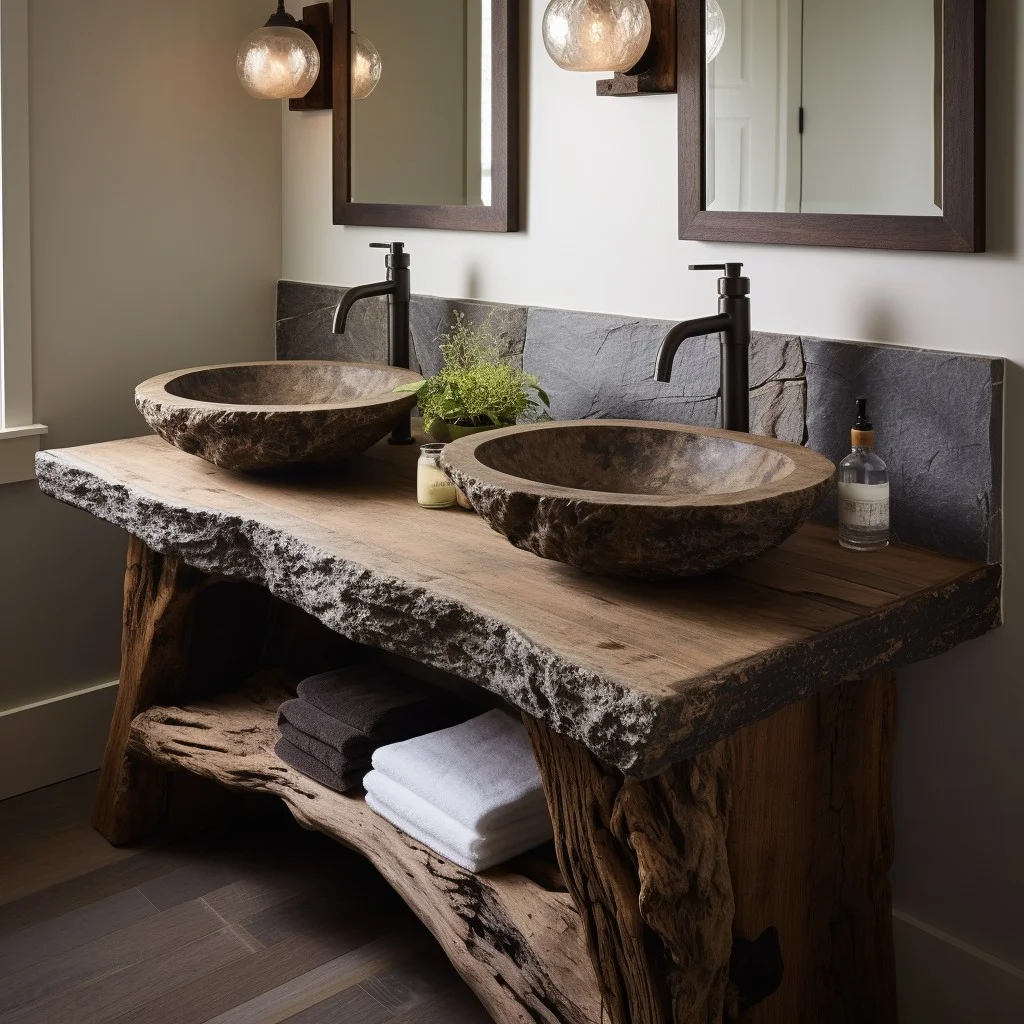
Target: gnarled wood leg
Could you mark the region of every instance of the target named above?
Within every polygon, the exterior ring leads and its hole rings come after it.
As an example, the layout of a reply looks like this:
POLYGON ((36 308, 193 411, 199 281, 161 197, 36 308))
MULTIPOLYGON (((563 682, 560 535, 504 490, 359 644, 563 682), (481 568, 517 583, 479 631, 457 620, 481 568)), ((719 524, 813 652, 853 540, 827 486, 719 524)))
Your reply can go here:
POLYGON ((732 944, 733 898, 726 852, 729 768, 727 751, 719 749, 672 767, 652 781, 627 778, 602 764, 578 742, 557 735, 541 723, 525 718, 537 754, 554 823, 556 847, 565 880, 585 923, 588 946, 609 1018, 614 1024, 718 1024, 722 1018, 732 944))
POLYGON ((896 680, 888 673, 831 689, 781 711, 649 781, 627 778, 597 760, 583 747, 526 716, 544 780, 562 872, 585 923, 588 946, 611 1024, 710 1024, 741 1018, 754 1024, 793 1024, 798 1021, 891 1024, 897 1021, 888 872, 892 861, 891 756, 895 732, 896 680), (778 930, 785 973, 776 992, 759 1003, 743 979, 729 974, 734 937, 754 939, 771 926, 778 930))
POLYGON ((193 600, 212 578, 172 558, 152 551, 136 537, 130 537, 125 578, 120 681, 115 709, 102 764, 101 777, 93 813, 93 825, 111 844, 127 843, 147 835, 158 826, 164 811, 166 771, 151 762, 127 752, 131 721, 136 715, 157 703, 171 703, 187 668, 188 642, 187 617, 193 600))

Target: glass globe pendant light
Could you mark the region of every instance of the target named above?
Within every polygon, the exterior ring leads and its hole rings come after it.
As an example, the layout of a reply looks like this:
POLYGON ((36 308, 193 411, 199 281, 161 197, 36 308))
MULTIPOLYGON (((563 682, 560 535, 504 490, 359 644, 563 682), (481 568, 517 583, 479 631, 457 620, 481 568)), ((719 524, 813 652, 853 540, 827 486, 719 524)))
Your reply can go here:
POLYGON ((279 0, 278 8, 263 27, 257 30, 244 40, 238 52, 237 69, 240 80, 249 94, 258 99, 297 99, 305 96, 316 82, 320 71, 320 55, 313 39, 285 9, 284 0, 279 0))
POLYGON ((651 16, 645 0, 551 0, 544 14, 542 28, 544 44, 552 60, 561 68, 572 71, 626 72, 635 66, 645 54, 651 39, 651 16))
POLYGON ((724 14, 718 0, 706 0, 706 62, 711 64, 721 51, 725 38, 726 26, 724 14))
POLYGON ((366 98, 373 92, 380 80, 382 71, 382 64, 379 52, 371 41, 353 32, 351 38, 351 91, 353 100, 361 100, 366 98))

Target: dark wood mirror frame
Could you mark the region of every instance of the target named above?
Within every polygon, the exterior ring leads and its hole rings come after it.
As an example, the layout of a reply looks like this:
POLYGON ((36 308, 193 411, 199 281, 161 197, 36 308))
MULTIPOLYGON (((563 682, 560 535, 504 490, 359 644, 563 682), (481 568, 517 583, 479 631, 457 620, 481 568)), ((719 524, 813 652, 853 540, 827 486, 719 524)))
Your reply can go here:
POLYGON ((706 66, 704 58, 705 0, 678 0, 678 46, 679 238, 689 240, 741 242, 915 250, 982 252, 985 246, 984 158, 985 122, 984 82, 985 0, 940 0, 942 11, 943 67, 943 124, 942 214, 933 217, 913 216, 714 211, 705 209, 706 183, 706 66))
POLYGON ((492 204, 488 206, 469 206, 361 203, 351 201, 350 104, 350 78, 351 0, 334 0, 333 93, 333 197, 334 224, 506 232, 518 231, 519 184, 518 63, 518 0, 492 0, 493 49, 492 70, 492 204))

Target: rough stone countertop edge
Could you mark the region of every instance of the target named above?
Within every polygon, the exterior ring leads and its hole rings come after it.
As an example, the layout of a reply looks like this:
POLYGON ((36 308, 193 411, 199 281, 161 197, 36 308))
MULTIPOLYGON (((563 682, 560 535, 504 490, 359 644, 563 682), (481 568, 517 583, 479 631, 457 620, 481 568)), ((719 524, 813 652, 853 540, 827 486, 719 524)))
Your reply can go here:
MULTIPOLYGON (((555 731, 579 740, 603 760, 629 774, 647 774, 645 752, 649 746, 665 747, 651 732, 664 718, 657 701, 636 693, 625 684, 571 662, 540 645, 518 629, 417 584, 324 551, 286 531, 235 513, 185 503, 170 503, 124 481, 110 477, 67 451, 47 451, 36 454, 36 479, 45 494, 130 532, 156 552, 175 556, 201 571, 257 583, 275 596, 306 611, 334 631, 354 641, 387 650, 472 681, 551 726, 555 731)), ((679 727, 686 718, 682 699, 677 712, 668 716, 679 727)))
POLYGON ((173 555, 201 571, 248 580, 264 587, 273 595, 308 612, 332 630, 355 641, 400 654, 472 681, 588 747, 598 758, 630 775, 645 777, 707 749, 734 732, 837 682, 932 657, 992 629, 1001 622, 1000 566, 982 566, 966 576, 896 602, 876 612, 687 683, 686 693, 659 700, 642 696, 615 679, 578 665, 547 649, 516 628, 417 584, 324 551, 284 530, 241 515, 182 502, 173 504, 105 474, 69 452, 45 451, 36 456, 37 477, 43 493, 122 528, 160 553, 173 555), (445 630, 443 643, 437 643, 437 628, 445 630))

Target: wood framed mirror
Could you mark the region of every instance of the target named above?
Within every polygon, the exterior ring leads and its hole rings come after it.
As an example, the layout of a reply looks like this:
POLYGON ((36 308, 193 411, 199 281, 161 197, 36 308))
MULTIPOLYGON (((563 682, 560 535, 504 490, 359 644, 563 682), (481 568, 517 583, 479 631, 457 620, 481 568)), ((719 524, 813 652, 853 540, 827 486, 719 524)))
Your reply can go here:
POLYGON ((335 224, 509 232, 518 230, 518 0, 335 0, 333 75, 333 199, 335 224), (378 80, 372 86, 375 55, 378 80))
POLYGON ((984 251, 984 0, 734 0, 678 0, 679 232, 680 239, 969 252, 984 251))

